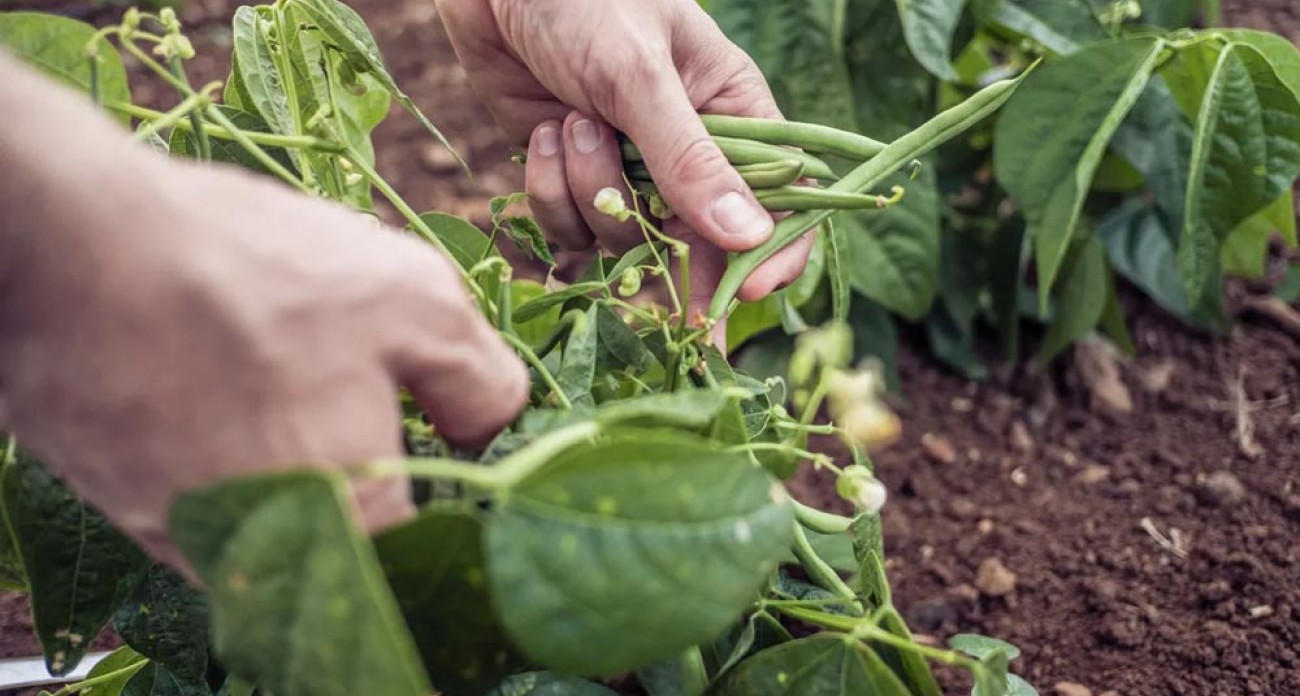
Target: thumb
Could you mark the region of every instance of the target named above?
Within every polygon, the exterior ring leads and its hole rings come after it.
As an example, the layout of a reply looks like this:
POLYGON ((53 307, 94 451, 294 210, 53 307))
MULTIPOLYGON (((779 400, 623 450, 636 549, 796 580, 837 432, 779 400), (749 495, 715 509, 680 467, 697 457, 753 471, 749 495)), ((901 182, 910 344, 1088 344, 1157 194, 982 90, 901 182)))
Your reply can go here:
POLYGON ((675 71, 657 70, 647 81, 646 90, 619 90, 617 113, 624 118, 610 121, 629 136, 641 152, 661 194, 676 214, 704 239, 727 251, 744 251, 759 245, 771 236, 774 225, 772 217, 759 203, 743 180, 710 137, 675 71))

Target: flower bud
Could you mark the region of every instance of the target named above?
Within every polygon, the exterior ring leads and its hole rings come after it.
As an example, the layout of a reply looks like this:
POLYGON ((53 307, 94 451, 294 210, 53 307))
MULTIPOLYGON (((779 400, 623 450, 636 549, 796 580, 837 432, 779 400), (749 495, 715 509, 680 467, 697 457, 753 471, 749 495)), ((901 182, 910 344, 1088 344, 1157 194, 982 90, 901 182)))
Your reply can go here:
POLYGON ((637 294, 641 290, 643 274, 640 268, 633 267, 624 271, 621 276, 618 291, 622 297, 630 297, 637 294))
POLYGON ((160 10, 158 17, 160 23, 165 31, 170 32, 176 32, 180 30, 180 22, 173 7, 165 7, 160 10))
POLYGON ((852 503, 859 512, 868 515, 878 514, 887 501, 887 489, 868 469, 857 465, 853 465, 846 468, 836 482, 836 491, 844 499, 852 503))
POLYGON ((622 221, 626 221, 630 216, 623 194, 615 188, 607 187, 600 190, 595 197, 594 206, 598 211, 622 221))
POLYGON ((648 202, 650 213, 655 217, 661 220, 667 220, 673 218, 675 214, 659 193, 651 193, 648 198, 648 202))
POLYGON ((869 450, 879 448, 895 442, 901 434, 901 423, 898 417, 883 404, 877 401, 868 401, 857 404, 841 417, 839 424, 849 439, 869 450))

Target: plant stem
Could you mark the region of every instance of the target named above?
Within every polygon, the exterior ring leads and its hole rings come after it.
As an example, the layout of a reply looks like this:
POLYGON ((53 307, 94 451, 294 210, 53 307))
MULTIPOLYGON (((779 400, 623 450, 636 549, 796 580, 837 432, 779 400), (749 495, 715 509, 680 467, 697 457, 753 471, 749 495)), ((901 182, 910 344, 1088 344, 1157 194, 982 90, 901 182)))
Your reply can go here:
MULTIPOLYGON (((242 131, 249 141, 262 146, 289 149, 305 149, 341 155, 345 150, 342 146, 313 136, 296 136, 250 131, 242 131)), ((102 105, 108 110, 124 114, 147 121, 157 120, 166 117, 166 113, 123 102, 107 102, 102 105)), ((230 131, 216 124, 205 122, 202 128, 209 136, 224 140, 234 141, 235 137, 230 131)), ((187 120, 175 123, 175 128, 188 132, 193 132, 192 126, 187 120)))
POLYGON ((145 660, 140 661, 120 669, 66 686, 55 692, 52 696, 71 696, 105 683, 120 679, 125 675, 133 674, 140 671, 149 662, 145 660))
MULTIPOLYGON (((286 97, 287 107, 290 113, 295 135, 306 135, 297 92, 293 84, 293 74, 290 67, 286 50, 289 35, 284 17, 285 11, 282 2, 277 2, 272 8, 278 40, 272 58, 286 97)), ((316 187, 315 175, 305 158, 301 165, 304 181, 309 188, 316 187)), ((264 37, 269 47, 271 43, 270 37, 264 37)))
POLYGON ((974 672, 982 669, 982 665, 977 661, 954 651, 944 650, 920 644, 908 639, 893 634, 871 623, 860 623, 851 631, 854 636, 866 640, 887 644, 899 649, 909 651, 931 660, 952 666, 968 669, 974 672))
POLYGON ((455 481, 488 490, 496 490, 503 487, 504 483, 497 467, 487 466, 446 459, 424 458, 398 459, 376 461, 360 469, 365 476, 383 477, 401 473, 417 478, 439 479, 455 481))
MULTIPOLYGON (((203 93, 195 93, 188 96, 175 107, 156 120, 147 122, 136 132, 135 137, 139 140, 143 140, 154 134, 171 127, 185 120, 187 116, 191 116, 195 111, 204 108, 210 101, 206 87, 203 93)), ((210 159, 210 150, 209 155, 206 159, 210 159)))
POLYGON ((0 469, 2 469, 15 461, 17 449, 17 438, 10 434, 7 439, 6 446, 2 456, 0 456, 0 469))
POLYGON ((682 653, 679 657, 682 679, 682 696, 702 696, 708 686, 708 677, 701 650, 696 646, 692 646, 682 653))
POLYGON ((797 501, 793 501, 797 521, 805 528, 823 534, 840 534, 846 532, 852 527, 853 519, 815 509, 797 501))
POLYGON ((856 615, 861 615, 863 611, 861 603, 857 601, 857 595, 840 577, 836 571, 819 556, 813 548, 802 525, 795 523, 795 543, 794 550, 795 556, 813 581, 842 599, 854 601, 850 606, 856 615))
POLYGON ((562 408, 566 410, 572 409, 573 405, 553 375, 535 351, 524 341, 512 332, 502 332, 502 338, 514 348, 529 365, 535 369, 559 402, 562 408))
MULTIPOLYGON (((204 128, 201 114, 196 111, 190 111, 189 116, 190 124, 195 133, 198 144, 199 159, 206 162, 211 160, 211 146, 206 132, 204 128)), ((182 61, 179 56, 173 56, 170 60, 171 71, 178 81, 184 84, 189 92, 193 95, 193 88, 186 75, 182 61)))
POLYGON ((599 434, 601 429, 598 423, 588 421, 575 424, 550 433, 538 439, 527 447, 501 461, 494 468, 508 487, 513 485, 545 465, 557 455, 581 442, 591 440, 599 434))
POLYGON ((850 617, 809 610, 799 607, 793 606, 770 605, 780 613, 801 621, 824 628, 847 633, 855 630, 859 623, 850 617))

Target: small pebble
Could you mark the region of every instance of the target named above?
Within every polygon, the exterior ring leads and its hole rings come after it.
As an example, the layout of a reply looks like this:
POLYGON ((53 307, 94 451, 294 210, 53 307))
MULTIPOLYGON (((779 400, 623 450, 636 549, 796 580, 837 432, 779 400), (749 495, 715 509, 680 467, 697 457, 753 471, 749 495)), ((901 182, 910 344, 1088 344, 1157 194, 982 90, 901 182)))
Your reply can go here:
POLYGON ((980 564, 974 584, 983 594, 992 597, 1002 597, 1012 593, 1016 590, 1017 575, 1011 571, 996 557, 991 557, 986 559, 980 564))
POLYGON ((1232 473, 1225 471, 1216 471, 1205 478, 1197 490, 1197 497, 1203 504, 1215 507, 1230 507, 1238 505, 1246 498, 1247 492, 1243 483, 1232 473))
POLYGON ((1058 682, 1054 687, 1054 694, 1057 696, 1092 696, 1091 690, 1083 685, 1071 682, 1058 682))

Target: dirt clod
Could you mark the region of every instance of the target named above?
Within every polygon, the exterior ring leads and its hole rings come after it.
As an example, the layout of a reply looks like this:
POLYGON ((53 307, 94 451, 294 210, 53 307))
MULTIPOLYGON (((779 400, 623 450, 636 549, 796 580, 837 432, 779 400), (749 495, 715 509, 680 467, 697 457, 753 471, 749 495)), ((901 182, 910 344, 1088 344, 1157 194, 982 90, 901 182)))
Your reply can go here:
POLYGON ((980 564, 974 583, 975 587, 984 594, 991 597, 1001 597, 1011 594, 1016 590, 1017 580, 1016 574, 1012 572, 997 558, 987 558, 980 564))
POLYGON ((1059 682, 1053 686, 1053 693, 1057 696, 1092 696, 1092 692, 1089 688, 1077 683, 1071 682, 1059 682))
POLYGON ((1238 477, 1229 471, 1217 471, 1208 475, 1197 489, 1197 498, 1204 504, 1215 507, 1231 507, 1239 504, 1247 497, 1247 490, 1238 477))
POLYGON ((1114 415, 1124 415, 1132 412, 1134 407, 1131 394, 1121 375, 1118 351, 1108 342, 1101 340, 1085 340, 1076 345, 1074 351, 1074 365, 1090 395, 1093 406, 1103 413, 1114 415))
POLYGON ((957 451, 949 439, 943 436, 925 432, 921 439, 921 443, 929 457, 937 463, 946 464, 954 464, 957 459, 957 451))

